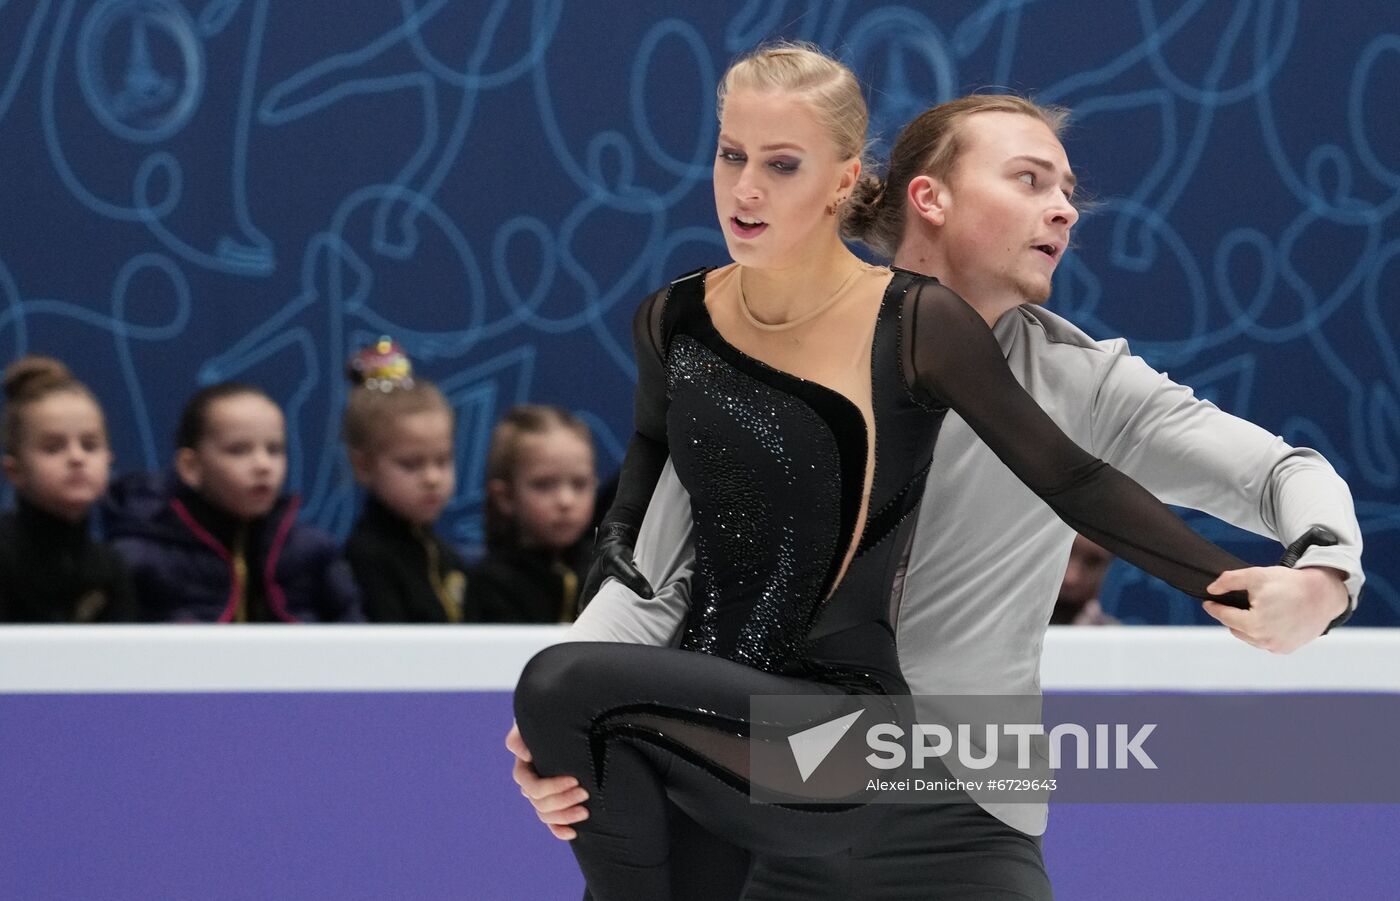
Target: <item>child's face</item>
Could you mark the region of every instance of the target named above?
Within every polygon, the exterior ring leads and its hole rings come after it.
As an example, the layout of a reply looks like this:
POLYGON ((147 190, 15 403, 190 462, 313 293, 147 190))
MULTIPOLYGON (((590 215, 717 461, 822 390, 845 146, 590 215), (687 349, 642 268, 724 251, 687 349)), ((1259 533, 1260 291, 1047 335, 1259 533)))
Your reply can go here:
POLYGON ((575 544, 591 522, 596 494, 596 479, 592 449, 589 443, 573 431, 563 428, 555 428, 542 434, 528 436, 522 439, 512 481, 498 489, 497 498, 504 512, 516 521, 523 545, 561 550, 575 544))
POLYGON ((358 481, 391 510, 415 525, 428 526, 436 521, 455 490, 456 477, 451 418, 447 411, 438 409, 395 416, 380 427, 376 449, 351 454, 351 461, 358 481))
POLYGON ((183 481, 216 506, 238 519, 251 520, 267 515, 280 495, 286 474, 285 425, 281 410, 266 398, 253 394, 240 394, 215 401, 207 409, 205 433, 195 448, 182 448, 177 455, 177 468, 183 481))
POLYGON ((56 516, 75 522, 85 517, 92 505, 107 489, 112 457, 101 412, 91 398, 75 392, 60 392, 30 404, 23 413, 21 444, 16 455, 5 457, 5 471, 19 494, 34 505, 56 516))

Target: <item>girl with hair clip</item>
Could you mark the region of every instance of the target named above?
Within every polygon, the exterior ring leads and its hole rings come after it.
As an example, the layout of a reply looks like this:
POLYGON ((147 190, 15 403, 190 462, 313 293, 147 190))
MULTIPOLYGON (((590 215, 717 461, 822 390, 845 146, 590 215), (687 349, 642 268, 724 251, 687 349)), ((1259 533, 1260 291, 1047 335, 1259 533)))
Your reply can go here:
MULTIPOLYGON (((985 319, 934 278, 867 265, 843 244, 842 230, 853 191, 873 198, 880 186, 862 173, 868 112, 852 71, 808 45, 762 47, 729 67, 718 88, 720 128, 713 181, 717 215, 734 264, 685 276, 644 300, 633 323, 637 357, 636 428, 624 462, 616 501, 599 530, 603 559, 627 559, 647 502, 668 456, 692 501, 695 565, 678 648, 573 641, 544 649, 526 666, 514 696, 519 731, 540 775, 576 777, 590 807, 571 844, 595 900, 739 897, 751 852, 796 857, 835 855, 876 829, 892 808, 864 788, 871 771, 845 770, 809 785, 778 766, 753 769, 749 760, 787 755, 787 737, 824 721, 811 714, 753 722, 749 702, 759 694, 824 698, 831 714, 849 713, 860 698, 900 722, 907 712, 890 608, 943 418, 955 410, 1013 473, 1073 527, 1129 561, 1199 598, 1223 572, 1247 565, 1203 539, 1140 486, 1067 439, 1013 377, 985 319), (698 855, 672 829, 677 809, 711 835, 698 855)), ((1046 283, 1077 214, 1063 196, 1044 244, 1016 256, 1016 278, 1046 283)), ((1239 606, 1248 603, 1242 592, 1214 597, 1239 606)))
POLYGON ((178 423, 173 474, 134 473, 120 480, 109 493, 108 522, 112 542, 131 568, 144 621, 241 623, 352 622, 361 620, 358 594, 348 566, 334 541, 321 530, 295 522, 301 500, 283 492, 286 470, 285 421, 280 407, 262 390, 244 383, 226 382, 200 389, 186 404, 178 423))
POLYGON ((484 622, 571 623, 577 617, 581 580, 590 558, 586 533, 592 520, 597 487, 591 432, 579 418, 557 406, 525 404, 512 407, 494 428, 486 470, 486 556, 472 571, 473 600, 484 622))
POLYGON ((353 386, 344 415, 342 434, 356 481, 367 490, 365 505, 346 543, 346 555, 361 590, 366 618, 375 623, 457 623, 474 618, 466 608, 466 564, 454 548, 435 533, 432 527, 451 498, 456 484, 452 409, 434 384, 414 376, 410 360, 399 345, 386 337, 356 354, 346 369, 353 386))
POLYGON ((56 359, 32 355, 17 360, 6 369, 3 383, 5 407, 0 429, 4 472, 17 493, 17 508, 0 518, 0 622, 113 622, 133 619, 135 606, 128 575, 117 553, 91 538, 90 511, 107 489, 112 457, 103 413, 93 393, 56 359))

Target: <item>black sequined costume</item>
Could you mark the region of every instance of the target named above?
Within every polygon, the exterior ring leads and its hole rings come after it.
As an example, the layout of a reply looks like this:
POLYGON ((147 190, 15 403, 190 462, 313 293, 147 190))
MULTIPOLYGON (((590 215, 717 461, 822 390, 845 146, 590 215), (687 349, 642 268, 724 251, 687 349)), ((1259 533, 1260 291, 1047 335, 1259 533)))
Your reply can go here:
POLYGON ((1073 445, 1014 380, 988 327, 970 306, 933 279, 897 271, 884 294, 871 345, 871 407, 877 440, 869 499, 863 497, 868 465, 865 415, 838 392, 769 366, 727 343, 708 316, 703 272, 684 278, 642 305, 635 327, 639 370, 635 435, 628 451, 617 500, 607 519, 638 524, 667 455, 692 498, 696 568, 681 650, 598 643, 559 644, 538 654, 523 673, 515 698, 518 723, 540 774, 575 774, 593 798, 573 847, 594 898, 724 897, 712 880, 686 870, 719 862, 685 862, 667 829, 670 804, 737 847, 790 856, 810 856, 847 846, 883 814, 884 805, 828 805, 820 808, 750 803, 746 722, 751 695, 904 693, 889 610, 945 410, 955 409, 1009 468, 1076 529, 1128 560, 1200 598, 1219 572, 1247 565, 1200 538, 1135 482, 1073 445), (854 535, 864 501, 865 527, 854 535), (857 552, 840 573, 852 544, 857 552))

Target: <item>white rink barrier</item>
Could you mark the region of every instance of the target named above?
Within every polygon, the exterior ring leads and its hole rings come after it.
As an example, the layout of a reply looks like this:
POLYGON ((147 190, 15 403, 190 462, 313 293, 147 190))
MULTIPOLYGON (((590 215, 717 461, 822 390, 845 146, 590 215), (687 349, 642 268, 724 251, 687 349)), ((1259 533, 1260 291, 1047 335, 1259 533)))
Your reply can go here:
MULTIPOLYGON (((510 691, 525 663, 537 650, 560 639, 564 626, 285 626, 128 625, 124 626, 0 626, 0 693, 355 691, 510 691)), ((1400 692, 1400 629, 1342 628, 1289 655, 1274 655, 1246 645, 1221 628, 1208 627, 1051 627, 1044 646, 1042 682, 1046 691, 1307 691, 1400 692)))

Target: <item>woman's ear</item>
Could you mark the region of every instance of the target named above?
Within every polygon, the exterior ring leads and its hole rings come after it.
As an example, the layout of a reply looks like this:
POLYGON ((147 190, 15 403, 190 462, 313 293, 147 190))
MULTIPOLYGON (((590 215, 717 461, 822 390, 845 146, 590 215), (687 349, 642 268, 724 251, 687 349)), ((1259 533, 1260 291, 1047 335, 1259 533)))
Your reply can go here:
POLYGON ((908 187, 907 198, 908 206, 921 218, 933 225, 940 226, 945 222, 948 199, 946 185, 943 181, 929 175, 921 175, 911 179, 908 187))
POLYGON ((843 168, 838 186, 838 197, 842 200, 848 199, 859 180, 862 169, 861 160, 857 157, 847 162, 843 168))
POLYGON ((179 448, 176 453, 174 460, 175 471, 180 480, 188 487, 195 490, 202 489, 203 473, 203 467, 198 455, 193 448, 179 448))
POLYGON ((504 515, 512 518, 516 517, 513 493, 509 484, 505 479, 489 479, 487 483, 488 500, 504 515))

